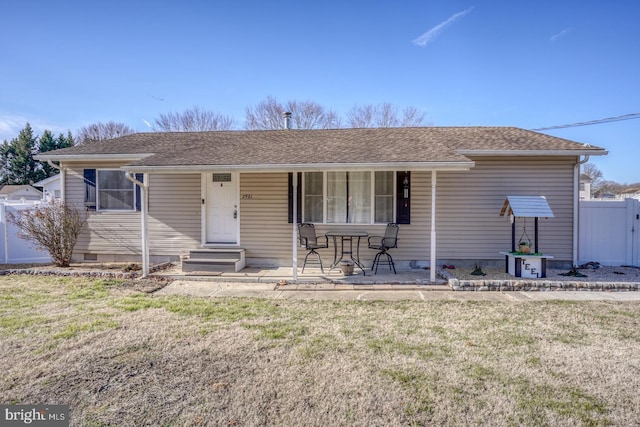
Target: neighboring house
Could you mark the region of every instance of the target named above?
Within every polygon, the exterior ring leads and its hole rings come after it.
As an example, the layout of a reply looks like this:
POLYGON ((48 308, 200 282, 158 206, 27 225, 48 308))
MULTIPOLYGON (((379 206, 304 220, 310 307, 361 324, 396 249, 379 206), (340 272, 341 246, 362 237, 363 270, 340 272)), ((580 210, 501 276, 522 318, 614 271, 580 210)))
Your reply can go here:
POLYGON ((580 185, 579 196, 580 200, 590 200, 591 198, 591 179, 588 175, 584 174, 580 174, 580 185))
MULTIPOLYGON (((83 204, 91 211, 87 230, 79 237, 74 256, 88 260, 131 259, 139 255, 148 243, 148 254, 153 261, 175 259, 197 248, 240 248, 245 250, 247 266, 292 265, 292 256, 301 261, 306 253, 294 244, 293 218, 314 223, 319 234, 334 229, 357 229, 380 235, 388 222, 400 223, 398 248, 391 250, 397 266, 435 266, 444 260, 455 262, 497 262, 505 259, 498 252, 511 249, 511 224, 498 214, 507 195, 544 195, 556 217, 540 221, 540 250, 553 256, 555 263, 571 265, 577 256, 577 214, 580 164, 587 156, 608 154, 604 149, 514 127, 422 127, 406 128, 140 133, 39 154, 37 160, 56 162, 61 167, 66 201, 83 204), (130 181, 135 177, 144 189, 130 181), (148 206, 141 202, 147 192, 148 206)), ((375 252, 366 248, 366 243, 360 247, 360 259, 369 267, 375 252)), ((327 265, 333 258, 333 245, 319 252, 327 265)))
POLYGON ((57 199, 61 199, 61 183, 60 174, 56 174, 49 177, 33 184, 34 186, 43 188, 42 193, 42 199, 51 199, 49 198, 57 199))
POLYGON ((0 200, 40 200, 42 197, 42 192, 35 188, 30 185, 5 185, 0 188, 0 200))
POLYGON ((633 199, 640 200, 640 188, 633 188, 622 192, 616 195, 616 199, 620 199, 624 200, 630 198, 628 199, 633 199))

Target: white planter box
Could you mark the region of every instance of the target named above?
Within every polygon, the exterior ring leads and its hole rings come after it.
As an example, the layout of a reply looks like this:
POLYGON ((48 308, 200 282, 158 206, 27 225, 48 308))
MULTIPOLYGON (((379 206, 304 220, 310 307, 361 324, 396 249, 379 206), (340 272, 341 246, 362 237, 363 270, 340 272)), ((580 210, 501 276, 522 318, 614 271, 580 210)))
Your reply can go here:
POLYGON ((546 278, 546 259, 553 259, 553 256, 543 255, 537 255, 515 254, 508 252, 501 252, 499 253, 505 255, 506 263, 506 272, 516 277, 529 278, 546 278))

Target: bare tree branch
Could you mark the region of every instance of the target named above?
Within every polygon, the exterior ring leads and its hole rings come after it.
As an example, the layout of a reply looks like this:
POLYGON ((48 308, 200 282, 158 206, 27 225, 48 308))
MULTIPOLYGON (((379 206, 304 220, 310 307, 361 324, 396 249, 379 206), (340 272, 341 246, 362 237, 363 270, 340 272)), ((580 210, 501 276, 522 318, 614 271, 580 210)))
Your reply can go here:
POLYGON ((282 129, 284 125, 283 112, 292 112, 292 117, 293 127, 297 129, 327 129, 340 127, 340 120, 337 114, 331 110, 329 110, 317 103, 312 101, 289 101, 284 105, 271 96, 252 107, 248 107, 245 111, 246 122, 245 127, 249 130, 261 130, 282 129))
POLYGON ((265 100, 260 102, 255 107, 247 107, 245 110, 245 127, 249 130, 266 130, 279 129, 283 128, 283 121, 282 114, 286 111, 286 107, 279 102, 274 97, 270 96, 265 100))
POLYGON ((424 120, 425 114, 420 112, 414 107, 406 107, 400 114, 397 108, 389 103, 383 103, 378 105, 371 105, 355 106, 346 113, 347 121, 349 127, 358 128, 363 128, 380 127, 385 128, 398 127, 425 126, 424 120))
POLYGON ((349 127, 354 128, 368 128, 376 126, 374 121, 375 111, 373 105, 365 105, 363 106, 355 106, 350 110, 346 113, 347 121, 349 127))
POLYGON ((595 164, 591 163, 587 163, 582 166, 582 173, 586 175, 590 178, 592 186, 596 185, 600 181, 601 181, 603 177, 603 173, 599 170, 595 164))
POLYGON ((80 128, 77 132, 76 140, 78 141, 78 144, 84 144, 96 141, 111 139, 134 133, 135 130, 123 123, 118 123, 111 121, 106 123, 100 122, 94 123, 84 127, 80 128))
POLYGON ((154 131, 161 131, 168 132, 172 131, 179 132, 188 132, 207 131, 226 130, 233 129, 234 125, 234 121, 232 117, 213 112, 213 111, 202 109, 197 105, 180 113, 172 113, 161 114, 155 120, 154 131))
POLYGON ((432 125, 425 122, 425 113, 421 112, 415 107, 405 107, 402 112, 402 116, 400 126, 403 127, 410 127, 419 126, 432 125))

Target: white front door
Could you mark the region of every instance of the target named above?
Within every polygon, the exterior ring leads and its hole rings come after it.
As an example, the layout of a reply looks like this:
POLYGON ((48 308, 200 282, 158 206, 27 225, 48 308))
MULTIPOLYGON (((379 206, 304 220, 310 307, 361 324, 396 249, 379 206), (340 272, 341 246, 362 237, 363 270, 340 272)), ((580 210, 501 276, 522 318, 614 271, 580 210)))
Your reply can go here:
POLYGON ((238 195, 237 174, 227 173, 214 173, 205 175, 207 181, 206 190, 206 243, 213 244, 238 244, 238 195))

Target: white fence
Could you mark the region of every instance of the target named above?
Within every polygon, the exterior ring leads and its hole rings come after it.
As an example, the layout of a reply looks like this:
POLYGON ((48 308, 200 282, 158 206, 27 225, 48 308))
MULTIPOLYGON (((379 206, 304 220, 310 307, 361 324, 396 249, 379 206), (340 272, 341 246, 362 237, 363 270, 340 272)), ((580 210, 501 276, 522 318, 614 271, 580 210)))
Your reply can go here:
POLYGON ((627 199, 623 201, 581 201, 579 209, 579 228, 578 263, 582 264, 591 261, 598 262, 603 265, 614 266, 625 265, 640 266, 640 201, 633 199, 627 199))
POLYGON ((34 245, 18 237, 18 228, 7 220, 8 213, 16 215, 19 211, 39 205, 40 201, 23 201, 19 202, 5 201, 0 203, 0 264, 37 263, 44 263, 52 261, 45 251, 38 250, 34 245))

